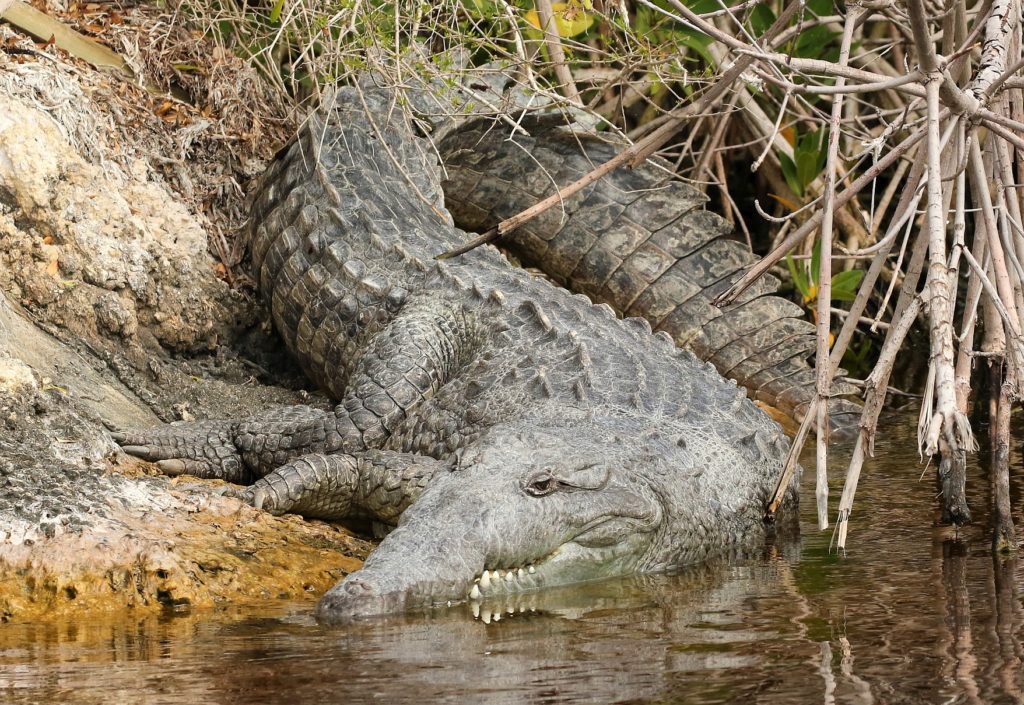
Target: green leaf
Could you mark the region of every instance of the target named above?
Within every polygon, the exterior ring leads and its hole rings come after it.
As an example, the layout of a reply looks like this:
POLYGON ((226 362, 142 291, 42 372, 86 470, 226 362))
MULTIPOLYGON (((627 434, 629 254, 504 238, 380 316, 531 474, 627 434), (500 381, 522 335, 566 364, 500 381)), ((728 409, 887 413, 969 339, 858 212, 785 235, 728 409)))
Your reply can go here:
POLYGON ((778 155, 781 169, 788 185, 797 196, 802 198, 804 191, 803 183, 797 177, 797 171, 796 166, 790 158, 783 152, 779 152, 778 155))
POLYGON ((280 20, 285 0, 276 0, 273 6, 269 15, 269 19, 271 23, 277 24, 280 20))
POLYGON ((836 14, 834 0, 809 0, 806 7, 814 14, 820 17, 836 14))
POLYGON ((824 54, 834 48, 834 41, 839 35, 825 26, 821 25, 804 30, 800 33, 792 47, 791 56, 799 58, 824 58, 824 54))
POLYGON ((817 240, 812 251, 810 277, 813 285, 816 289, 818 284, 820 267, 821 253, 821 241, 817 240))
POLYGON ((495 17, 498 12, 497 6, 489 0, 463 0, 461 4, 468 14, 475 19, 486 19, 495 17))
POLYGON ((813 132, 808 132, 799 138, 794 149, 794 158, 796 169, 796 175, 804 190, 809 186, 820 173, 827 153, 827 143, 822 143, 822 130, 813 132))
MULTIPOLYGON (((655 20, 653 11, 645 7, 637 7, 634 19, 634 30, 637 36, 646 36, 651 30, 655 20)), ((614 16, 619 16, 621 13, 610 13, 614 16)), ((628 26, 623 28, 628 30, 628 26)))
POLYGON ((839 272, 831 279, 831 295, 833 300, 844 301, 852 301, 856 298, 857 290, 864 274, 863 270, 855 270, 839 272))
POLYGON ((829 137, 829 128, 825 128, 820 131, 820 135, 818 147, 817 173, 820 173, 823 169, 827 161, 829 137))
POLYGON ((796 177, 801 185, 803 192, 812 183, 819 172, 816 167, 817 163, 817 155, 816 151, 809 152, 808 150, 797 149, 794 154, 796 173, 796 177))
POLYGON ((700 33, 688 31, 679 31, 678 34, 680 43, 696 52, 707 64, 712 66, 716 64, 713 57, 709 52, 708 47, 712 41, 710 37, 700 33))
POLYGON ((797 290, 805 300, 810 294, 810 289, 805 275, 800 264, 790 256, 786 255, 786 263, 797 290))
POLYGON ((760 4, 755 6, 750 15, 750 26, 755 36, 761 36, 775 20, 776 16, 768 6, 763 4, 760 4))

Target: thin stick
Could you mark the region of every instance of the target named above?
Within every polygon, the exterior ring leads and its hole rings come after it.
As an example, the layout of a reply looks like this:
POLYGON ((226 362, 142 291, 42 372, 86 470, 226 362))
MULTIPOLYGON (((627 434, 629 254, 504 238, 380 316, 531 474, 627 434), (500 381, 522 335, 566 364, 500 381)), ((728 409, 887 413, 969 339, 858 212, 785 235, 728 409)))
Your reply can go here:
POLYGON ((518 59, 518 65, 524 73, 528 84, 534 91, 539 90, 533 70, 532 64, 527 57, 526 46, 513 8, 507 0, 500 0, 501 7, 509 23, 511 30, 518 59))
POLYGON ((693 180, 699 182, 703 181, 712 159, 718 153, 717 148, 729 125, 731 113, 737 98, 735 93, 728 104, 727 108, 718 120, 713 132, 706 142, 693 172, 693 180))
MULTIPOLYGON (((981 265, 968 251, 964 250, 962 255, 977 275, 987 295, 992 302, 996 312, 1003 323, 1004 329, 1011 331, 1011 326, 1015 325, 1015 321, 1008 310, 1004 305, 996 286, 987 275, 981 265)), ((1010 338, 1018 356, 1024 356, 1024 343, 1019 334, 1011 334, 1010 338)))
POLYGON ((777 118, 775 122, 771 133, 765 141, 764 149, 751 166, 751 172, 757 172, 760 167, 770 152, 780 132, 781 124, 786 112, 787 105, 792 92, 786 91, 784 94, 777 118))
MULTIPOLYGON (((981 281, 973 270, 969 270, 962 330, 958 337, 959 347, 955 371, 955 387, 958 406, 963 413, 967 413, 973 360, 971 354, 973 350, 976 325, 976 313, 982 290, 981 281)), ((966 170, 960 170, 957 176, 956 200, 953 231, 956 246, 966 248, 965 234, 966 230, 966 170)), ((962 124, 959 126, 958 143, 962 146, 966 146, 966 130, 962 124)), ((974 248, 982 252, 987 238, 975 236, 974 241, 974 248)))
POLYGON ((991 470, 993 517, 993 529, 992 548, 994 552, 1009 553, 1017 550, 1017 539, 1011 509, 1009 477, 1010 417, 1011 410, 1010 397, 1011 385, 1003 383, 1004 369, 1004 360, 997 359, 992 362, 990 375, 992 387, 990 395, 990 415, 992 419, 992 451, 991 470))
MULTIPOLYGON (((831 393, 832 377, 829 361, 829 341, 831 329, 831 292, 834 208, 833 195, 835 190, 840 131, 844 98, 843 92, 837 92, 833 98, 828 139, 823 198, 824 208, 821 227, 817 307, 816 386, 817 404, 816 463, 816 494, 819 531, 828 528, 828 493, 827 456, 829 423, 828 400, 831 393)), ((858 5, 851 5, 846 20, 840 48, 839 65, 847 65, 855 26, 863 11, 858 5)), ((842 88, 846 80, 840 76, 835 83, 838 88, 842 88)))
POLYGON ((872 439, 884 402, 889 379, 898 353, 910 329, 916 320, 921 306, 921 300, 915 296, 898 321, 894 320, 882 348, 877 361, 865 384, 865 399, 857 438, 852 455, 838 509, 836 528, 836 544, 839 549, 845 549, 849 520, 864 460, 871 452, 872 439))
POLYGON ((970 167, 972 171, 975 198, 980 202, 981 207, 980 212, 985 222, 985 228, 988 235, 993 267, 996 277, 996 287, 998 294, 994 298, 1000 301, 1007 313, 1007 332, 1017 339, 1021 338, 1021 329, 1014 302, 1013 291, 1007 266, 998 234, 995 212, 988 187, 988 180, 985 175, 985 168, 978 143, 973 141, 970 150, 970 167))
POLYGON ((536 0, 535 4, 546 44, 555 73, 559 83, 558 88, 569 101, 577 105, 582 104, 571 72, 566 62, 566 57, 550 0, 536 0))
POLYGON ((985 126, 995 134, 1018 149, 1024 151, 1024 139, 1021 138, 997 124, 991 123, 985 123, 985 126))

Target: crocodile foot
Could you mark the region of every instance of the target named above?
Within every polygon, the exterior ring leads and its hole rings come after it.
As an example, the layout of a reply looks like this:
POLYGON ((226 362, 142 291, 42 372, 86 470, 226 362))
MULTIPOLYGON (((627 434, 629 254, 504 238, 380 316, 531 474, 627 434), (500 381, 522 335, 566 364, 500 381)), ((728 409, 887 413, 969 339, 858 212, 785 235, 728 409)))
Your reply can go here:
POLYGON ((238 487, 226 486, 224 487, 216 488, 215 492, 220 495, 240 500, 256 509, 266 511, 274 515, 280 515, 286 513, 291 504, 287 502, 284 508, 278 506, 277 497, 264 487, 256 486, 238 487))
POLYGON ((308 454, 279 467, 245 488, 226 488, 222 493, 241 500, 254 507, 276 515, 295 513, 311 519, 337 520, 349 518, 357 477, 357 461, 349 455, 308 454))
POLYGON ((237 422, 229 421, 204 421, 200 422, 179 422, 156 428, 111 433, 113 440, 119 444, 125 453, 155 463, 163 474, 174 476, 185 474, 206 479, 221 479, 231 482, 240 482, 246 479, 248 472, 233 438, 236 432, 237 422))

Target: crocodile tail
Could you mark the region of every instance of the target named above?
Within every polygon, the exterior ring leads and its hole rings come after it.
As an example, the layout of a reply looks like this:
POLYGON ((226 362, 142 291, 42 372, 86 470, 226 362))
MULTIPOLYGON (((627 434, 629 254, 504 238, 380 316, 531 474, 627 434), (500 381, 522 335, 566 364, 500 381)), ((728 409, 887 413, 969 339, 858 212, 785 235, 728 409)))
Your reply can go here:
MULTIPOLYGON (((779 281, 768 274, 730 306, 719 308, 710 302, 729 287, 757 257, 731 237, 731 228, 723 218, 705 209, 706 196, 672 177, 662 163, 646 163, 638 168, 617 170, 507 235, 501 243, 526 265, 537 267, 554 280, 601 303, 607 303, 623 316, 639 316, 741 385, 753 399, 788 419, 800 420, 815 394, 815 375, 810 363, 815 347, 814 328, 798 305, 775 295, 779 281)), ((545 198, 613 157, 622 146, 599 141, 592 135, 568 132, 562 125, 543 117, 525 119, 521 124, 529 134, 511 137, 503 124, 480 118, 444 138, 439 146, 447 173, 444 187, 447 206, 461 229, 484 230, 545 198)), ((833 431, 853 432, 860 416, 859 404, 839 397, 832 402, 833 431)), ((835 391, 846 396, 856 391, 849 385, 838 384, 835 391)))

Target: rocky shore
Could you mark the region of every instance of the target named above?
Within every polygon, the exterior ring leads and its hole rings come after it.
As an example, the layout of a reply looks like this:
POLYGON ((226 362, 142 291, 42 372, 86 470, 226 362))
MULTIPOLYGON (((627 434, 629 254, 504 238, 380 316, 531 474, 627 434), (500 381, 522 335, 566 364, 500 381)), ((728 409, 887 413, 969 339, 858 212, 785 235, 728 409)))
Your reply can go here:
POLYGON ((0 620, 27 620, 107 609, 182 607, 319 594, 360 564, 371 545, 332 525, 260 513, 191 479, 170 480, 122 454, 109 436, 110 429, 146 426, 179 419, 237 417, 279 404, 325 404, 288 366, 234 260, 228 259, 233 233, 244 216, 244 182, 261 170, 275 146, 271 138, 253 147, 251 125, 229 125, 214 115, 176 105, 168 118, 167 101, 0 26, 0 40, 26 51, 0 53, 0 364, 0 620))

